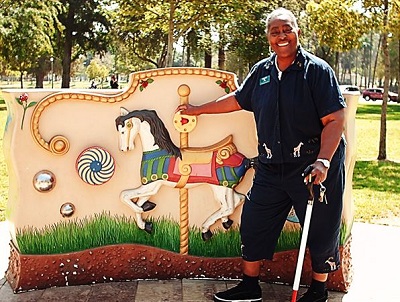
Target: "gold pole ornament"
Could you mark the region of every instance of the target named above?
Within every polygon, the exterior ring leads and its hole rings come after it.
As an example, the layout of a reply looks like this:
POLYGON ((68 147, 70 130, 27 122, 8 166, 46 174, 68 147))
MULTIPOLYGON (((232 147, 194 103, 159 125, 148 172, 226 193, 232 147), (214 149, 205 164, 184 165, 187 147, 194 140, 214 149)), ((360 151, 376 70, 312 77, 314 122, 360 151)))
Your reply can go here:
MULTIPOLYGON (((188 189, 184 188, 184 186, 190 174, 183 176, 186 180, 179 189, 180 199, 180 254, 186 255, 188 254, 189 234, 189 218, 188 195, 188 189)), ((188 133, 194 129, 197 123, 197 119, 195 116, 183 115, 178 111, 175 115, 173 120, 175 128, 180 132, 180 150, 188 148, 188 133)), ((178 93, 180 97, 180 105, 189 103, 188 97, 190 93, 190 89, 188 85, 183 84, 178 87, 178 93)))

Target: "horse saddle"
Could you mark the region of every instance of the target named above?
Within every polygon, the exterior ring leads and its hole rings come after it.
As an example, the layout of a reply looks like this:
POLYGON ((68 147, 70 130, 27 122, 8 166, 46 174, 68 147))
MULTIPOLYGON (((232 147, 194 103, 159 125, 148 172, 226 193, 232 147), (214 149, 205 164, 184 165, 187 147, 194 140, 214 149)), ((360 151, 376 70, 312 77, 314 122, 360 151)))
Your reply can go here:
POLYGON ((179 170, 180 174, 185 175, 189 175, 191 171, 190 165, 200 165, 211 164, 213 156, 215 152, 217 153, 216 157, 216 161, 218 164, 222 164, 224 159, 229 158, 232 154, 238 152, 233 142, 233 137, 234 136, 230 135, 225 138, 217 143, 209 146, 203 147, 190 147, 181 149, 182 158, 179 162, 179 170))

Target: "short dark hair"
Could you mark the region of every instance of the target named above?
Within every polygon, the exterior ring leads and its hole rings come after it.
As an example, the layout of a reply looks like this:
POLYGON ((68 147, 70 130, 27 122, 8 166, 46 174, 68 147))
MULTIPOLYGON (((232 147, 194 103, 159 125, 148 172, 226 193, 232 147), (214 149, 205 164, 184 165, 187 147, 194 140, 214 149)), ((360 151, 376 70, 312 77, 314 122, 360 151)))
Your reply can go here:
POLYGON ((291 11, 285 8, 281 7, 274 10, 270 13, 268 14, 266 22, 266 33, 268 33, 268 31, 270 24, 272 21, 273 20, 279 16, 284 15, 288 16, 294 26, 294 28, 298 29, 297 19, 291 11))

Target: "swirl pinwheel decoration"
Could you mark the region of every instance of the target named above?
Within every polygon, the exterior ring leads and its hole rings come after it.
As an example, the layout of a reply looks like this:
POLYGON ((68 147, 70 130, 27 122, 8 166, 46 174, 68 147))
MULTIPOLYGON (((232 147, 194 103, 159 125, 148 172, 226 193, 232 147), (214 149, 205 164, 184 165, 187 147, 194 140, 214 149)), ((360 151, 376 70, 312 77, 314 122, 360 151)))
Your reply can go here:
POLYGON ((114 160, 110 153, 104 149, 100 147, 90 147, 83 151, 78 157, 76 163, 76 167, 78 174, 82 180, 88 184, 93 185, 101 185, 105 183, 110 180, 114 173, 115 169, 115 165, 114 160))

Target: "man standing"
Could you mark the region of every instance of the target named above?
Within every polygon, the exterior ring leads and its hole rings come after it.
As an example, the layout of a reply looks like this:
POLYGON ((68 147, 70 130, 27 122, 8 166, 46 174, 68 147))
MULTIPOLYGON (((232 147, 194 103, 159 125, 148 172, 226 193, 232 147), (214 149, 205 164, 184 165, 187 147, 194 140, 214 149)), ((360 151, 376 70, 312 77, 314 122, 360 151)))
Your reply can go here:
POLYGON ((113 89, 118 89, 119 87, 118 81, 115 75, 112 75, 111 77, 110 84, 110 88, 113 89))
POLYGON ((260 267, 262 259, 272 259, 279 236, 292 205, 303 226, 308 193, 302 174, 307 165, 312 165, 312 173, 316 191, 323 182, 326 189, 325 198, 320 202, 315 202, 308 240, 313 272, 311 286, 299 301, 304 302, 318 302, 327 301, 326 281, 329 273, 338 269, 340 265, 339 252, 339 241, 344 184, 344 167, 345 145, 343 137, 345 103, 333 71, 326 62, 304 50, 299 44, 298 38, 300 33, 295 16, 288 9, 280 8, 270 13, 267 19, 266 35, 274 53, 269 57, 260 61, 252 68, 244 82, 237 90, 214 101, 199 106, 181 105, 176 110, 189 115, 225 113, 243 109, 253 112, 257 128, 259 160, 251 190, 243 206, 241 225, 243 281, 231 289, 214 295, 214 301, 222 302, 233 301, 262 301, 262 293, 259 284, 260 267))

